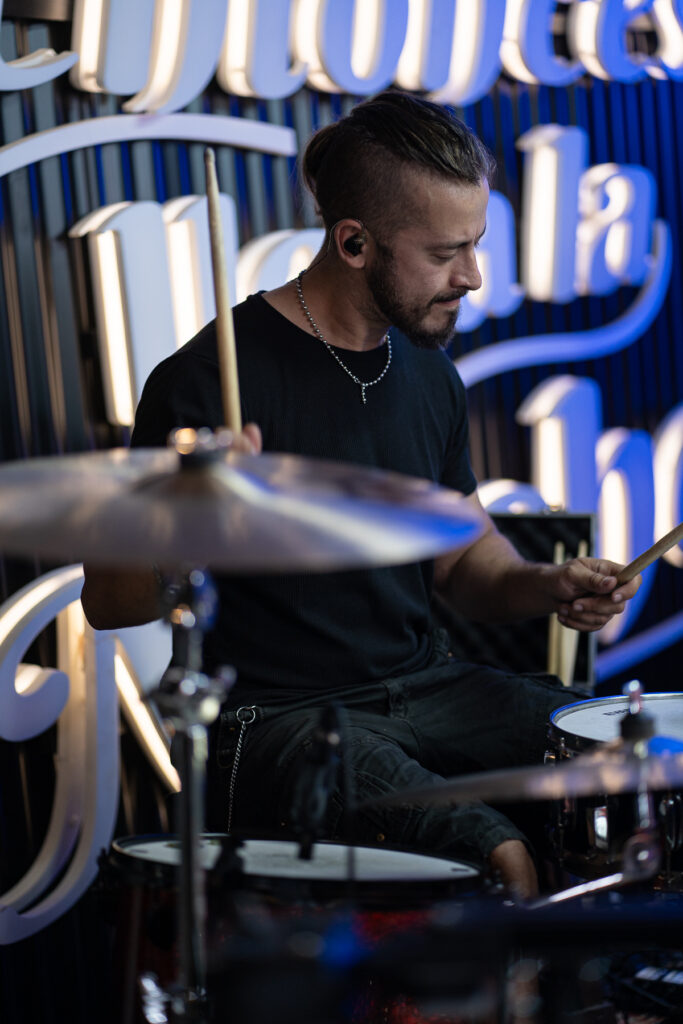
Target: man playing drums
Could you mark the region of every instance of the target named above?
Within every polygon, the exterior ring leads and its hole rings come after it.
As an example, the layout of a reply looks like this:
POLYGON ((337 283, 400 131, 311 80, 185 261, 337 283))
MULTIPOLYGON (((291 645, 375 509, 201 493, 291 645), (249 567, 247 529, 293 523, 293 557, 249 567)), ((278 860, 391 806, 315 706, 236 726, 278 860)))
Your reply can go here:
MULTIPOLYGON (((482 285, 475 250, 484 232, 493 159, 479 139, 446 109, 393 90, 357 105, 348 116, 314 134, 303 155, 302 170, 325 227, 325 241, 307 271, 273 291, 251 296, 234 310, 242 412, 247 425, 233 444, 243 453, 284 452, 390 470, 430 480, 462 492, 485 526, 474 543, 429 562, 341 572, 219 578, 219 620, 205 639, 205 671, 233 664, 238 678, 211 733, 207 825, 219 831, 268 828, 274 835, 290 835, 292 800, 322 709, 334 701, 344 708, 344 741, 356 798, 360 802, 458 773, 539 762, 550 712, 568 701, 569 693, 545 678, 516 676, 457 662, 429 615, 433 590, 472 619, 511 620, 557 612, 562 623, 581 631, 599 630, 634 595, 640 579, 617 588, 617 564, 581 557, 560 566, 526 562, 497 531, 479 503, 469 459, 465 388, 443 348, 453 336, 461 298, 482 285)), ((368 807, 354 814, 349 837, 339 791, 328 799, 325 835, 463 858, 492 866, 522 897, 535 893, 537 881, 526 839, 506 817, 485 805, 368 807)), ((173 427, 218 427, 223 421, 214 323, 208 325, 187 345, 157 367, 147 383, 137 412, 133 444, 162 446, 173 427)), ((137 624, 160 616, 156 574, 87 568, 82 604, 93 627, 112 628, 137 624)))

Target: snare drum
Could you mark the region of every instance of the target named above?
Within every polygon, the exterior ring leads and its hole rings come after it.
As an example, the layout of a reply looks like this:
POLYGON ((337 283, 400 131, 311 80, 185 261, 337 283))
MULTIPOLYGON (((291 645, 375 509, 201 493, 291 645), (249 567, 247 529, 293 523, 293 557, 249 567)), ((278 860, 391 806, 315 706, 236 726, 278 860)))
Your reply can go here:
MULTIPOLYGON (((586 798, 567 798, 553 805, 551 825, 551 844, 554 852, 564 866, 585 878, 617 870, 623 845, 639 826, 634 794, 609 795, 597 794, 586 798)), ((562 760, 589 751, 599 745, 620 739, 620 722, 629 709, 628 697, 614 696, 578 702, 556 710, 550 717, 548 761, 562 760)), ((663 870, 657 878, 658 885, 679 889, 683 871, 683 831, 683 802, 680 793, 653 793, 653 801, 662 836, 663 870)), ((655 721, 655 734, 659 737, 668 737, 680 744, 683 740, 683 692, 643 695, 643 708, 655 721)), ((663 753, 662 739, 656 746, 663 753)))
MULTIPOLYGON (((221 834, 205 834, 200 839, 200 860, 207 873, 208 916, 206 941, 211 960, 232 957, 230 950, 251 943, 255 934, 285 937, 279 953, 263 952, 262 972, 280 969, 291 953, 292 929, 305 920, 306 943, 322 950, 322 937, 331 931, 334 911, 353 908, 351 924, 346 923, 346 944, 358 947, 345 953, 350 959, 365 955, 387 932, 411 935, 425 925, 434 902, 475 893, 481 888, 481 872, 469 863, 398 850, 324 842, 313 844, 311 860, 299 859, 299 846, 296 842, 247 838, 234 841, 221 834), (236 857, 228 857, 228 872, 223 872, 225 850, 233 850, 236 857)), ((108 860, 116 888, 121 889, 117 968, 122 974, 120 993, 134 993, 140 973, 153 971, 163 986, 175 981, 179 965, 176 944, 177 871, 180 861, 180 845, 176 836, 146 836, 115 839, 108 860)))
MULTIPOLYGON (((394 909, 432 901, 477 888, 481 876, 479 870, 469 863, 382 847, 352 846, 330 842, 320 842, 313 845, 311 859, 305 860, 299 857, 299 845, 291 841, 256 839, 235 840, 234 845, 239 867, 231 876, 231 884, 272 897, 274 901, 303 900, 325 904, 345 899, 352 880, 354 901, 366 907, 389 905, 394 909)), ((129 877, 140 878, 141 874, 147 874, 151 884, 156 886, 164 878, 167 884, 175 877, 170 869, 177 868, 180 861, 180 842, 174 836, 148 836, 117 839, 112 843, 112 857, 129 877)), ((210 876, 228 839, 220 834, 207 834, 200 838, 200 862, 210 876)))

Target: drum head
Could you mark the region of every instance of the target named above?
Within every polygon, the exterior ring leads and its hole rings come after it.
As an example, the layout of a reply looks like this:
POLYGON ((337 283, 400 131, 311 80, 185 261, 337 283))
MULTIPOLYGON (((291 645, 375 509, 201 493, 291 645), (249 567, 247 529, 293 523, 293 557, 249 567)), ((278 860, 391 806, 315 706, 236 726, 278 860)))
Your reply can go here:
MULTIPOLYGON (((554 711, 550 719, 553 729, 562 736, 570 749, 583 749, 596 743, 613 741, 620 738, 620 721, 628 711, 629 701, 627 697, 615 696, 574 703, 554 711)), ((683 693, 644 694, 643 701, 644 710, 655 719, 655 735, 675 738, 683 741, 683 693)))
MULTIPOLYGON (((150 873, 177 868, 180 863, 180 841, 175 835, 145 835, 120 838, 112 841, 112 856, 120 866, 134 868, 138 871, 149 869, 150 873)), ((222 849, 223 834, 218 833, 201 835, 200 840, 200 865, 206 871, 211 871, 215 866, 222 849)))
MULTIPOLYGON (((391 849, 323 842, 313 844, 311 860, 300 859, 299 844, 292 841, 245 838, 233 840, 241 866, 241 876, 231 882, 262 890, 277 890, 280 884, 289 892, 296 885, 333 896, 335 890, 341 891, 352 877, 356 886, 375 891, 400 888, 402 897, 442 888, 444 896, 455 888, 473 889, 482 875, 475 866, 465 862, 391 849)), ((180 843, 176 835, 131 837, 113 840, 112 855, 122 866, 137 875, 142 870, 154 875, 167 874, 180 864, 180 843)), ((216 866, 227 837, 221 834, 206 834, 200 837, 200 862, 208 873, 216 866)))
POLYGON ((311 860, 299 859, 299 844, 288 841, 247 839, 237 853, 243 860, 245 874, 253 876, 344 882, 349 876, 349 867, 351 863, 355 880, 360 883, 401 881, 410 883, 475 879, 480 874, 472 865, 431 856, 389 849, 321 842, 313 845, 311 860))

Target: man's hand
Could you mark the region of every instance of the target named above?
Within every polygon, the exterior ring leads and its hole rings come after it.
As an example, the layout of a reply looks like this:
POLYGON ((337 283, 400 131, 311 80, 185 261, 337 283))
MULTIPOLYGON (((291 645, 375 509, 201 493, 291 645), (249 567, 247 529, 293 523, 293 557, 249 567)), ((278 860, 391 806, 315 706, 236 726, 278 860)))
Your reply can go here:
POLYGON ((526 561, 497 529, 481 505, 476 492, 463 500, 465 504, 480 517, 484 525, 483 533, 470 545, 438 557, 435 561, 435 587, 440 596, 455 609, 474 621, 511 622, 556 613, 563 625, 582 631, 594 631, 603 627, 613 615, 623 611, 626 603, 637 591, 641 582, 640 576, 618 587, 616 577, 622 566, 609 560, 584 557, 574 559, 562 565, 526 561))
POLYGON ((617 575, 623 566, 604 559, 581 557, 554 568, 554 577, 552 581, 552 592, 557 604, 556 610, 560 621, 563 625, 582 631, 594 631, 600 629, 615 615, 623 612, 627 601, 635 595, 643 578, 639 575, 628 583, 617 586, 617 575))
POLYGON ((247 423, 240 434, 233 438, 231 446, 231 450, 237 451, 243 454, 259 454, 262 450, 262 437, 260 429, 258 425, 253 423, 247 423))

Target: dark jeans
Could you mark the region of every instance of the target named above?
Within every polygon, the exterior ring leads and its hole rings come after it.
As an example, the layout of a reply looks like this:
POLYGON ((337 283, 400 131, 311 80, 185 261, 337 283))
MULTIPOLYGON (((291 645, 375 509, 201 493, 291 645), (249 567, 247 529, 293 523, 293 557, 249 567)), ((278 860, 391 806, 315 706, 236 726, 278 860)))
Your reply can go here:
MULTIPOLYGON (((565 687, 553 676, 520 676, 455 661, 448 652, 445 636, 437 630, 430 666, 414 674, 335 692, 280 697, 246 711, 235 708, 222 711, 212 763, 219 766, 209 791, 207 823, 211 830, 226 831, 230 788, 234 780, 232 831, 268 833, 281 838, 292 833, 291 808, 323 706, 334 700, 342 704, 342 754, 347 760, 353 798, 359 802, 464 773, 540 763, 545 751, 550 712, 587 695, 565 687), (240 733, 242 741, 237 770, 232 774, 240 733), (254 718, 242 728, 240 720, 254 718)), ((477 801, 453 806, 383 806, 355 811, 349 823, 343 813, 342 787, 336 787, 329 802, 324 829, 326 837, 373 844, 380 843, 482 864, 503 840, 526 838, 504 814, 477 801)))

